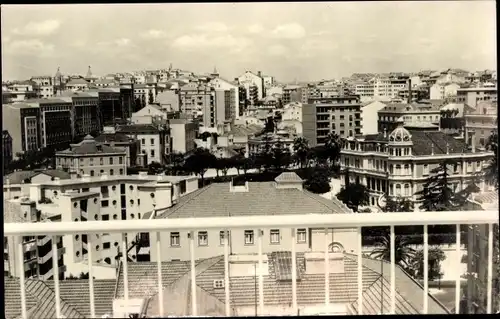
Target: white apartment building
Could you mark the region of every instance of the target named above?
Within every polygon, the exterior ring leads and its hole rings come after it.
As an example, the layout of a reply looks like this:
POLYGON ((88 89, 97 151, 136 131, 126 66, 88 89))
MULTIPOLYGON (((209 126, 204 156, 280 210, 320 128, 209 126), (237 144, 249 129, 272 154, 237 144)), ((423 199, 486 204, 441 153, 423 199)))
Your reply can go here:
POLYGON ((117 132, 123 133, 130 137, 140 141, 140 152, 147 155, 147 165, 156 162, 161 164, 165 164, 171 148, 170 145, 170 138, 167 132, 166 126, 147 124, 134 124, 130 125, 119 126, 116 131, 117 132))
POLYGON ((230 102, 231 118, 239 118, 240 110, 239 90, 239 86, 235 85, 229 81, 221 78, 217 77, 210 81, 209 85, 217 90, 221 90, 230 91, 230 102))
POLYGON ((247 90, 247 92, 246 96, 248 97, 252 96, 252 95, 249 88, 254 85, 257 89, 257 100, 261 100, 265 95, 265 92, 264 81, 259 72, 256 74, 250 71, 244 71, 246 72, 242 75, 238 77, 238 82, 243 85, 244 85, 247 90))
POLYGON ((302 121, 302 112, 303 104, 299 102, 291 102, 283 107, 282 114, 282 121, 302 121))
MULTIPOLYGON (((29 193, 16 200, 22 203, 28 203, 34 213, 38 211, 44 216, 50 214, 51 222, 75 222, 141 219, 152 214, 157 210, 163 210, 178 202, 185 195, 195 191, 198 187, 198 178, 186 176, 149 176, 142 172, 140 175, 91 177, 87 175, 82 177, 63 180, 58 180, 37 184, 30 185, 29 193)), ((77 276, 88 267, 85 264, 88 250, 92 249, 93 259, 97 266, 107 267, 109 271, 101 276, 109 278, 110 274, 116 274, 115 268, 117 264, 116 256, 121 252, 122 239, 120 234, 109 233, 86 236, 86 234, 74 235, 66 235, 62 237, 61 252, 65 261, 59 269, 67 276, 72 275, 77 276)), ((136 234, 127 234, 128 254, 131 261, 137 261, 135 241, 137 242, 136 234)), ((43 247, 47 246, 48 237, 38 241, 39 246, 43 243, 43 247)), ((42 260, 44 265, 48 259, 51 270, 51 264, 49 256, 42 260)), ((96 271, 95 276, 100 276, 96 271)))
POLYGON ((361 132, 363 135, 368 134, 378 134, 378 112, 384 108, 387 104, 380 101, 372 101, 364 103, 361 107, 361 132))
POLYGON ((430 87, 429 96, 431 100, 443 100, 447 98, 452 97, 457 95, 457 91, 460 87, 460 85, 456 83, 452 83, 446 82, 444 83, 436 83, 434 84, 430 87))

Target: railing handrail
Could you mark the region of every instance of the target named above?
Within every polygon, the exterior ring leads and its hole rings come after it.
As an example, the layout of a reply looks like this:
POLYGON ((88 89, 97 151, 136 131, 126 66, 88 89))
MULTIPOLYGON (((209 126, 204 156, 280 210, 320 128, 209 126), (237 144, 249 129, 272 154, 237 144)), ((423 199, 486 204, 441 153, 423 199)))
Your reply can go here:
POLYGON ((493 224, 498 223, 498 211, 493 210, 489 211, 442 211, 438 212, 396 213, 373 214, 365 213, 337 214, 320 214, 270 215, 225 217, 157 219, 145 220, 99 221, 43 223, 4 223, 4 236, 47 235, 64 235, 76 233, 85 233, 89 234, 102 233, 118 233, 164 231, 173 230, 195 230, 199 229, 206 230, 273 228, 298 228, 302 227, 315 228, 349 228, 383 226, 432 225, 477 224, 493 224))

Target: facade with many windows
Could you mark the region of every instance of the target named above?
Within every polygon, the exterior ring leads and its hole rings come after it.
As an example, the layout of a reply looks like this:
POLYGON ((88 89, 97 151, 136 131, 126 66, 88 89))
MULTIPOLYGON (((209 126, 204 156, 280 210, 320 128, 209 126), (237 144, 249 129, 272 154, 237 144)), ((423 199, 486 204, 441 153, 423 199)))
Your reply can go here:
POLYGON ((71 144, 69 149, 56 153, 56 167, 69 172, 73 172, 79 175, 100 176, 126 175, 126 151, 122 149, 116 149, 100 143, 96 142, 92 136, 88 135, 83 141, 77 144, 71 144))
MULTIPOLYGON (((461 140, 439 131, 417 131, 404 129, 402 120, 396 129, 389 133, 385 132, 356 138, 347 139, 341 152, 341 168, 347 174, 349 183, 361 183, 367 187, 370 195, 370 205, 376 205, 378 200, 383 194, 397 198, 404 198, 414 201, 418 200, 415 193, 421 191, 426 180, 432 173, 431 171, 446 159, 452 160, 456 163, 449 169, 449 179, 455 192, 465 188, 476 175, 481 175, 484 168, 492 157, 492 153, 476 149, 475 144, 470 148, 461 140)), ((482 190, 486 190, 489 186, 482 182, 477 185, 482 190)), ((346 180, 342 178, 342 185, 345 186, 346 180)))

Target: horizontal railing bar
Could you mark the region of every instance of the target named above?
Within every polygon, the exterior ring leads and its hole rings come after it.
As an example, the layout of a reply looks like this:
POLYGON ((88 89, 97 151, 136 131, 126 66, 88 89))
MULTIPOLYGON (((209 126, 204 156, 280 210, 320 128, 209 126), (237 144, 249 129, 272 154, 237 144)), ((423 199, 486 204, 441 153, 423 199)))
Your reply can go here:
POLYGON ((71 222, 39 223, 4 223, 4 236, 21 235, 60 235, 84 233, 90 234, 101 233, 147 232, 159 231, 178 230, 244 229, 277 227, 286 228, 298 228, 302 227, 315 228, 349 228, 383 226, 435 225, 474 224, 485 224, 498 223, 498 211, 442 211, 438 212, 398 213, 369 214, 365 213, 353 214, 311 214, 289 215, 221 217, 136 220, 71 222))

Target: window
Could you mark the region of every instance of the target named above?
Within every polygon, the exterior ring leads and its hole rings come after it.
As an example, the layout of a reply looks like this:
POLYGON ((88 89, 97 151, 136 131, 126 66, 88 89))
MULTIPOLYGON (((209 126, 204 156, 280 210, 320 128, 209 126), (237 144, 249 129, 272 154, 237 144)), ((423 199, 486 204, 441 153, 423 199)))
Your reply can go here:
POLYGON ((198 245, 201 246, 207 246, 208 244, 208 233, 205 231, 202 231, 198 232, 198 245))
POLYGON ((90 159, 90 164, 88 165, 93 166, 93 160, 95 159, 91 158, 90 159))
POLYGON ((109 164, 112 165, 113 165, 114 159, 113 161, 113 157, 110 157, 109 160, 109 164))
POLYGON ((476 164, 476 171, 480 171, 481 169, 481 161, 477 161, 476 164))
POLYGON ((101 207, 108 207, 109 205, 109 201, 107 200, 102 200, 101 203, 101 207))
POLYGON ((395 167, 396 175, 401 175, 401 165, 399 164, 398 163, 395 167))
POLYGON ((103 244, 103 249, 110 249, 110 242, 106 242, 104 243, 103 244))
POLYGON ((119 164, 123 164, 123 157, 120 156, 118 159, 119 159, 119 164))
POLYGON ((467 162, 467 172, 472 172, 472 162, 467 162))
POLYGON ((110 169, 110 174, 111 176, 114 175, 114 170, 112 169, 110 169))
POLYGON ((220 231, 220 244, 221 246, 225 245, 225 231, 220 231))
POLYGON ((424 164, 423 167, 423 175, 429 175, 429 169, 428 164, 424 164))
POLYGON ((214 280, 213 283, 213 288, 218 289, 224 288, 224 280, 220 279, 216 280, 214 280))
POLYGON ((306 243, 307 234, 306 229, 298 229, 297 232, 297 243, 306 243))
POLYGON ((406 196, 410 196, 410 186, 409 184, 405 184, 404 189, 404 195, 406 196))
POLYGON ((397 196, 401 196, 401 186, 400 184, 396 184, 396 191, 395 195, 397 196))
POLYGON ((104 165, 104 160, 101 156, 100 161, 100 165, 104 165))
POLYGON ((109 220, 109 215, 108 214, 104 214, 103 216, 102 214, 102 220, 105 221, 109 220))
POLYGON ((273 244, 279 244, 280 242, 280 234, 279 230, 275 229, 272 229, 270 232, 270 243, 273 244))
POLYGON ((151 138, 150 140, 150 144, 153 145, 154 145, 154 138, 151 138))
POLYGON ((141 144, 144 145, 145 145, 145 140, 143 137, 141 140, 141 144))
POLYGON ((170 235, 170 245, 173 246, 180 246, 180 236, 179 232, 171 232, 170 235))
POLYGON ((244 232, 245 240, 245 244, 248 245, 253 245, 254 243, 254 231, 252 230, 245 230, 244 232))
POLYGON ((124 171, 123 169, 120 169, 119 172, 120 175, 123 175, 124 171))
POLYGON ((92 169, 90 172, 90 176, 94 176, 94 172, 92 169))
POLYGON ((152 150, 150 152, 151 157, 154 157, 155 156, 155 152, 156 151, 152 150))
POLYGON ((409 166, 410 165, 406 164, 404 166, 404 172, 406 175, 410 174, 410 171, 409 166))

